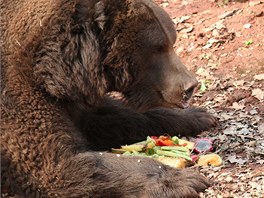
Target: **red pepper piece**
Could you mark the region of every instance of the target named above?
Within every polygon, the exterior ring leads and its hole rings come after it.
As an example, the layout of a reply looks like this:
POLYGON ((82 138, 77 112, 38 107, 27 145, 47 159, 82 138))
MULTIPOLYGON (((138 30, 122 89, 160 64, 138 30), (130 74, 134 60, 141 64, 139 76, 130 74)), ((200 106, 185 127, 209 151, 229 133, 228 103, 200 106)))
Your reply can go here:
POLYGON ((188 143, 184 143, 179 146, 181 146, 185 147, 189 144, 188 143))
POLYGON ((170 140, 170 137, 169 136, 161 135, 161 137, 160 135, 158 139, 165 140, 170 140))
POLYGON ((156 136, 151 136, 151 139, 156 140, 159 138, 156 136))
POLYGON ((156 146, 173 146, 174 145, 173 141, 168 139, 166 140, 157 139, 156 142, 156 146))

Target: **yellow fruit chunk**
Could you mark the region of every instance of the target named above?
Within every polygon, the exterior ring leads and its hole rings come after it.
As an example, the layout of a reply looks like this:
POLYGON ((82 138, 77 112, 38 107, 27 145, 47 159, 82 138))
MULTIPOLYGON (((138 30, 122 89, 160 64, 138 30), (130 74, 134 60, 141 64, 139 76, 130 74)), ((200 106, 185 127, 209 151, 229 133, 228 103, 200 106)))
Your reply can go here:
POLYGON ((186 146, 184 146, 190 150, 193 150, 195 145, 195 144, 196 143, 192 142, 186 140, 180 139, 178 140, 180 145, 182 145, 186 144, 186 146))
POLYGON ((186 166, 186 161, 187 163, 186 159, 181 158, 165 157, 160 157, 158 158, 157 159, 157 160, 166 165, 170 166, 174 168, 185 168, 186 166))
POLYGON ((210 165, 215 166, 220 166, 222 164, 222 160, 220 156, 216 154, 205 154, 207 155, 203 155, 199 157, 197 164, 201 166, 206 166, 210 165))

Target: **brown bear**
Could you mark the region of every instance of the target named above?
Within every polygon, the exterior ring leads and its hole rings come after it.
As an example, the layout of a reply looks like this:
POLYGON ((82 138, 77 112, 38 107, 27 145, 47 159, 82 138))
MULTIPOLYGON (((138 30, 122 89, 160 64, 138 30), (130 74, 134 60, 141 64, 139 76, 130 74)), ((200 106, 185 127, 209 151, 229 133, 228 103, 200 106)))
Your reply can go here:
POLYGON ((191 96, 197 81, 176 56, 173 49, 176 35, 173 23, 167 14, 151 0, 21 0, 17 1, 1 0, 2 21, 1 52, 1 176, 1 182, 13 192, 23 197, 175 197, 199 197, 199 193, 209 186, 208 182, 204 177, 192 170, 180 170, 169 167, 151 159, 145 158, 120 156, 98 151, 145 139, 147 135, 160 135, 166 133, 174 135, 194 136, 214 126, 217 120, 210 114, 199 108, 186 108, 187 101, 191 96), (123 94, 126 101, 125 105, 106 96, 114 90, 123 94))

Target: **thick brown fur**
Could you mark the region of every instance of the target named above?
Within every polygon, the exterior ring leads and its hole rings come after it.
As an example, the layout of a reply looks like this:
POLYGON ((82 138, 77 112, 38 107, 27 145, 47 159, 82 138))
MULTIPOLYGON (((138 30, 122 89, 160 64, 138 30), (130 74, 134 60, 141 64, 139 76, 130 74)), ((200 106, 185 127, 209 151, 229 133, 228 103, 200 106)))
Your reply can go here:
POLYGON ((195 79, 178 59, 172 49, 176 38, 173 24, 165 12, 149 0, 45 0, 1 0, 1 97, 1 180, 4 186, 8 186, 10 191, 24 197, 178 197, 199 197, 198 193, 209 187, 204 177, 191 170, 179 170, 171 168, 151 159, 116 156, 111 154, 95 152, 95 150, 103 150, 123 144, 142 140, 148 135, 159 135, 164 134, 193 136, 214 126, 216 122, 215 118, 202 109, 191 108, 183 109, 173 109, 169 107, 181 107, 192 94, 193 89, 197 83, 195 79), (107 98, 106 94, 112 91, 122 92, 127 102, 127 107, 107 98))

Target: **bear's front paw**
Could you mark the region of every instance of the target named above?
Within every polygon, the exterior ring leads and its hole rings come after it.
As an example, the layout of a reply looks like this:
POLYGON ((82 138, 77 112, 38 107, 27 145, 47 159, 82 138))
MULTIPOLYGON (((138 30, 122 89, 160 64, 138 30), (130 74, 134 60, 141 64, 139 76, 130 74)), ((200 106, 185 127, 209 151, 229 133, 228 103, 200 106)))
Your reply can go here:
POLYGON ((193 127, 191 128, 195 129, 193 131, 193 135, 197 135, 202 132, 210 129, 216 126, 217 126, 218 122, 217 118, 210 113, 206 112, 206 110, 202 108, 189 108, 191 109, 187 109, 186 112, 188 115, 189 116, 186 116, 191 118, 193 127))
POLYGON ((200 197, 198 193, 202 192, 210 186, 209 181, 203 176, 195 171, 190 169, 186 169, 182 170, 173 169, 171 170, 166 172, 159 180, 154 183, 151 184, 144 193, 142 197, 153 197, 180 198, 196 198, 200 197))

